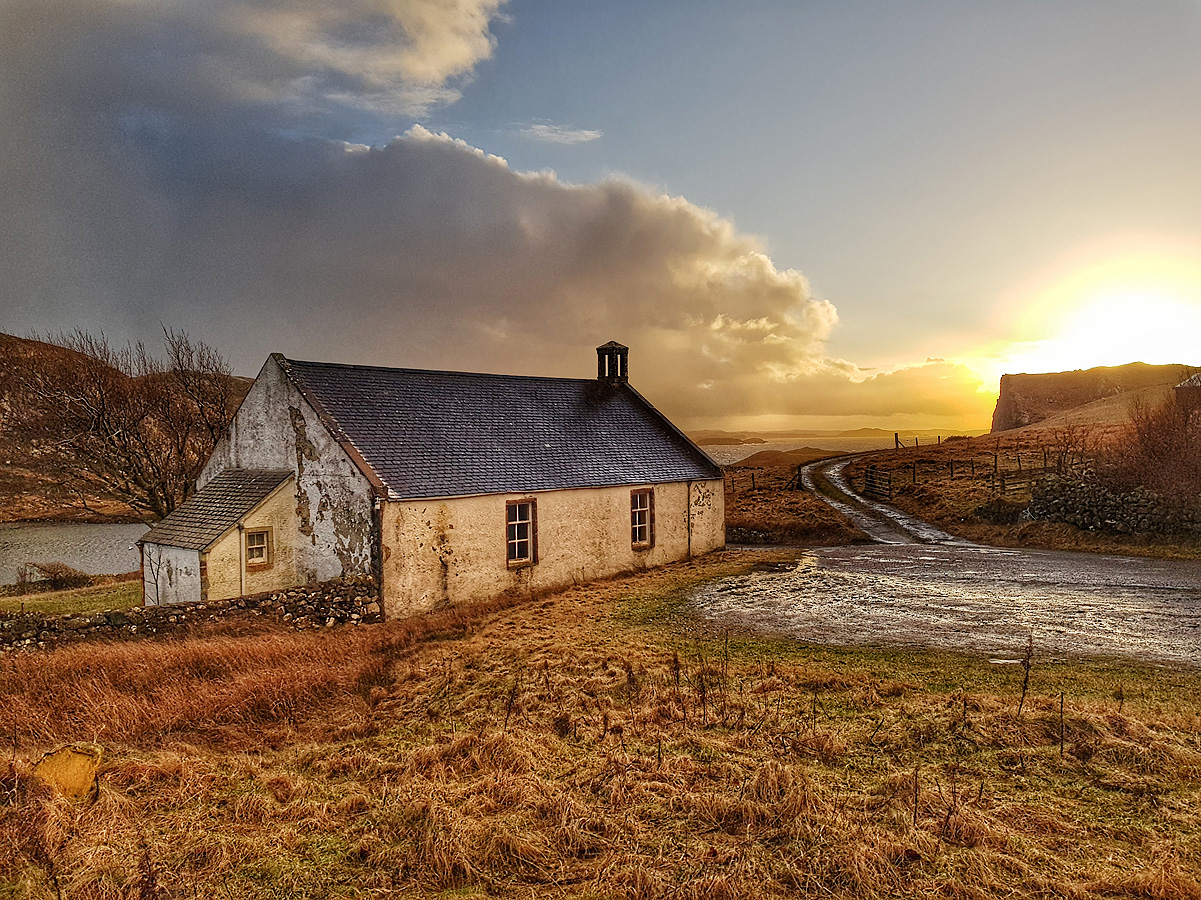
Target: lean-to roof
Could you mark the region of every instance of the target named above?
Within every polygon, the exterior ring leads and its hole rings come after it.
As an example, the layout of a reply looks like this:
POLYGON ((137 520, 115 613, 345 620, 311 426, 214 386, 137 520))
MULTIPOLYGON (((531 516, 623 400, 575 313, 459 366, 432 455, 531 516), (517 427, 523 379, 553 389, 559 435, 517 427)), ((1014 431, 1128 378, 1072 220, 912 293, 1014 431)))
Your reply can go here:
POLYGON ((245 469, 227 469, 220 473, 187 501, 150 529, 141 542, 196 550, 204 550, 236 524, 293 474, 291 470, 245 469))

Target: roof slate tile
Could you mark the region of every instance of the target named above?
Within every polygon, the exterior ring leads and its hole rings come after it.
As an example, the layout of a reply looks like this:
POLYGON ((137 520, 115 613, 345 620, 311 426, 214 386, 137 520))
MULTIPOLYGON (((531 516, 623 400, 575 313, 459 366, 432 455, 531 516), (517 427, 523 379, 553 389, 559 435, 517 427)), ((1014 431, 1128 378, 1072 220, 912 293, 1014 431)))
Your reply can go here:
POLYGON ((227 469, 214 478, 187 501, 151 528, 141 542, 203 551, 271 494, 282 483, 293 474, 291 470, 257 469, 227 469))
POLYGON ((396 497, 414 499, 721 478, 720 468, 627 384, 593 380, 428 371, 287 360, 277 356, 286 373, 324 412, 396 497))

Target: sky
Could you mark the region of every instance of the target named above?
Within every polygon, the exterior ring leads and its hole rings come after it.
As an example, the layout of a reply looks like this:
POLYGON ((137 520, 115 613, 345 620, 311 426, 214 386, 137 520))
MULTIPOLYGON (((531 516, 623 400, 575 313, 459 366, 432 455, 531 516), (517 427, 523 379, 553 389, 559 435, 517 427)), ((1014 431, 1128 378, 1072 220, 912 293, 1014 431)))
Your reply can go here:
POLYGON ((161 347, 162 328, 182 329, 222 351, 240 374, 254 375, 270 351, 305 360, 588 378, 595 373, 595 347, 611 339, 630 346, 631 383, 686 429, 862 428, 987 429, 1001 374, 1131 363, 1201 363, 1201 0, 795 0, 776 2, 498 0, 0 0, 0 331, 22 335, 80 328, 161 347))

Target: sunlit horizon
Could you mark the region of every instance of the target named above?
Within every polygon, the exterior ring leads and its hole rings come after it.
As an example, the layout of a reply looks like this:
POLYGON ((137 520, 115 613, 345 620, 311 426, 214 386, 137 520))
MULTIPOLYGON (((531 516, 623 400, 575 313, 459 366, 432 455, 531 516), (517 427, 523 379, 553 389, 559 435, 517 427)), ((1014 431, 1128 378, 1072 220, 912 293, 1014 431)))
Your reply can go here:
POLYGON ((1197 366, 1201 360, 1201 247, 1177 244, 1155 249, 1138 248, 1136 252, 1114 253, 1112 247, 1090 249, 1041 274, 1006 298, 1006 307, 1017 310, 1010 321, 993 323, 997 331, 1009 334, 958 358, 983 378, 981 393, 995 397, 1003 374, 1058 372, 1133 364, 1197 366))

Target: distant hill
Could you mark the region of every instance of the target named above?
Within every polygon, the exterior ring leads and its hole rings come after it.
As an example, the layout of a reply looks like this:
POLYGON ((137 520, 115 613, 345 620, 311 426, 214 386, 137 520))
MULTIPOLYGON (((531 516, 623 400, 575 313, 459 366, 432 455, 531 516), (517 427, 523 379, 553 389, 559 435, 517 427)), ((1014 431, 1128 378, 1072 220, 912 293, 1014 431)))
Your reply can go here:
POLYGON ((741 467, 798 466, 819 459, 840 455, 841 451, 807 447, 801 447, 786 451, 766 450, 755 453, 739 461, 734 465, 741 467))
POLYGON ((75 352, 39 341, 20 338, 0 333, 0 522, 27 520, 101 519, 105 516, 135 519, 134 512, 124 505, 104 499, 99 484, 83 484, 80 494, 67 489, 63 460, 53 442, 22 434, 14 428, 14 422, 28 402, 23 381, 24 373, 35 367, 69 359, 75 352), (90 515, 80 508, 80 500, 96 511, 90 515))
POLYGON ((1165 398, 1173 387, 1198 369, 1182 365, 1151 365, 1138 362, 1118 367, 1101 367, 1057 373, 1004 375, 1001 379, 1000 390, 992 424, 992 433, 1035 425, 1050 427, 1069 424, 1088 425, 1119 423, 1127 418, 1131 403, 1140 400, 1153 403, 1165 398))

